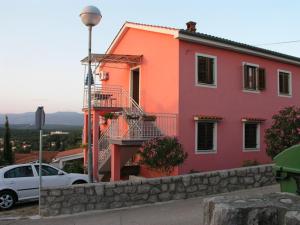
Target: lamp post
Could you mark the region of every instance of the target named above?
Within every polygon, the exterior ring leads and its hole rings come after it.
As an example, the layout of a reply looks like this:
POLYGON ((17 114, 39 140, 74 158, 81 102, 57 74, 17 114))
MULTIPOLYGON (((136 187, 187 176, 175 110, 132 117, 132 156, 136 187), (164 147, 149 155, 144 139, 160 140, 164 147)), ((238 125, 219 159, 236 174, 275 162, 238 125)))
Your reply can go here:
POLYGON ((88 75, 87 73, 88 81, 88 128, 87 126, 88 132, 88 170, 89 182, 92 183, 93 181, 93 155, 91 145, 91 82, 92 78, 91 59, 91 45, 92 27, 97 25, 100 21, 102 17, 101 13, 97 7, 93 6, 86 6, 82 11, 80 15, 82 22, 87 26, 88 26, 89 33, 88 62, 88 75))

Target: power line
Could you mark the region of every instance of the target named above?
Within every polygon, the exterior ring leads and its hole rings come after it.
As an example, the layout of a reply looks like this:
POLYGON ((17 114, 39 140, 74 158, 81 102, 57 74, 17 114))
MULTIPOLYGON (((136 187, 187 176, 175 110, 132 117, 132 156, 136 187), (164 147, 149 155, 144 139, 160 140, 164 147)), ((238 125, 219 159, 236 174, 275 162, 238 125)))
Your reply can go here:
POLYGON ((271 45, 287 44, 292 43, 296 43, 300 42, 300 40, 294 40, 292 41, 277 42, 269 43, 257 44, 256 46, 271 45))

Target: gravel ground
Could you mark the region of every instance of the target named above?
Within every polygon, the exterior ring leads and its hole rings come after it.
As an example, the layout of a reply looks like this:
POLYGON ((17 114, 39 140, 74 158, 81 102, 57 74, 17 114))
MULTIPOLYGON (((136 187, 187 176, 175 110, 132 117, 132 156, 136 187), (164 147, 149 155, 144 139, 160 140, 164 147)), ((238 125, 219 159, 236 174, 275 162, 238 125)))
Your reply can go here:
MULTIPOLYGON (((3 218, 7 218, 11 217, 12 218, 16 217, 20 217, 20 218, 33 216, 38 214, 38 202, 28 202, 24 203, 21 203, 16 205, 13 209, 9 210, 1 210, 0 208, 0 219, 3 218)), ((1 221, 0 223, 1 225, 1 221)))

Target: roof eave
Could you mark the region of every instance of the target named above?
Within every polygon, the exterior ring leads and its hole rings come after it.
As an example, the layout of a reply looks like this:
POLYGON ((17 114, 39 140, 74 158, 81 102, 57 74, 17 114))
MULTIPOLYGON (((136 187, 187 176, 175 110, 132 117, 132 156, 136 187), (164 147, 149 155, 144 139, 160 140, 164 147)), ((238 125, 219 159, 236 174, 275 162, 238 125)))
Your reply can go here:
POLYGON ((125 22, 114 39, 105 53, 106 54, 111 54, 122 38, 125 34, 128 29, 131 28, 148 31, 153 32, 166 34, 174 36, 174 38, 177 38, 179 33, 179 29, 170 29, 162 27, 151 26, 147 25, 134 23, 130 22, 125 22))
POLYGON ((216 47, 226 49, 233 51, 244 53, 261 57, 275 60, 280 61, 286 63, 293 64, 299 66, 300 64, 300 58, 299 61, 277 55, 269 53, 265 53, 260 51, 238 46, 228 43, 221 42, 219 41, 211 40, 207 38, 197 37, 199 36, 183 33, 180 30, 177 38, 180 40, 186 41, 203 44, 204 45, 216 47))

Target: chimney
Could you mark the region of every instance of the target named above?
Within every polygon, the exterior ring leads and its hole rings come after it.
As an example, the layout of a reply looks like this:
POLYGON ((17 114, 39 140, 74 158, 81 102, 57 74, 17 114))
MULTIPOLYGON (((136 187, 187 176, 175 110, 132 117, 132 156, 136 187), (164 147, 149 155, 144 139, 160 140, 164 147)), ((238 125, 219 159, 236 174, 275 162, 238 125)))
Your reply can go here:
POLYGON ((186 30, 192 32, 196 32, 196 22, 192 21, 190 21, 186 23, 186 27, 187 25, 186 30))

